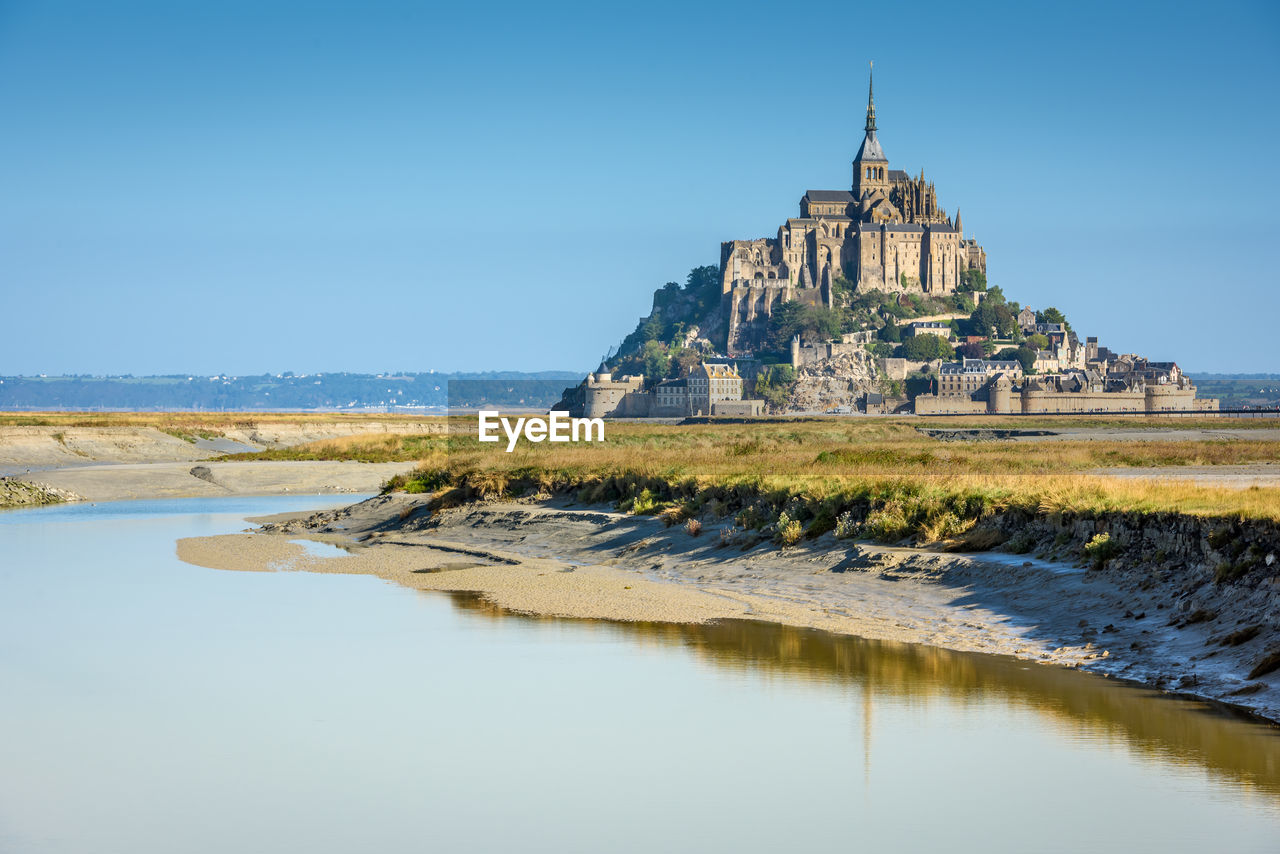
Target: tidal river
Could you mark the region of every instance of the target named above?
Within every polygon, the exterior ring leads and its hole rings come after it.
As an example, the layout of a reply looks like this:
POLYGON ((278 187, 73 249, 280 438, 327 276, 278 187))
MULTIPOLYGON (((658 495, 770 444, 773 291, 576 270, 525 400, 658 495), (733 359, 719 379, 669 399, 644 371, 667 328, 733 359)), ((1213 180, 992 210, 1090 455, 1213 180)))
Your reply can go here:
POLYGON ((224 572, 184 564, 175 557, 176 539, 241 530, 246 516, 335 505, 333 496, 123 502, 0 512, 0 852, 232 852, 613 851, 1280 851, 1280 730, 1195 703, 1060 668, 743 622, 701 626, 602 623, 530 618, 499 611, 474 598, 413 592, 364 575, 224 572))

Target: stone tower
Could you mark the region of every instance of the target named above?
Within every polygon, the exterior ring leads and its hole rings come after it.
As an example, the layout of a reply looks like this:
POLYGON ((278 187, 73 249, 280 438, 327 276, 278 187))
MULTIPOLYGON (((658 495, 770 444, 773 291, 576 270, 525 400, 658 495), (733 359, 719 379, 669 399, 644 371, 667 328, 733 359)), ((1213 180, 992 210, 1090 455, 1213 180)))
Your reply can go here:
POLYGON ((858 150, 852 165, 852 192, 855 200, 879 194, 888 195, 890 188, 888 161, 878 140, 873 92, 873 79, 869 72, 869 87, 864 139, 858 150))

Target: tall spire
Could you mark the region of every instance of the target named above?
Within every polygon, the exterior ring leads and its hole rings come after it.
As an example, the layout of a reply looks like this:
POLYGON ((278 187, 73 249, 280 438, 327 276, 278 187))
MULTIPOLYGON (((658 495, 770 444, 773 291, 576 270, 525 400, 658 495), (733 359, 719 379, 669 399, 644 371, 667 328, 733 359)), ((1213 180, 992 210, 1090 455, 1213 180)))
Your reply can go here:
POLYGON ((869 74, 869 87, 867 113, 865 130, 870 133, 874 133, 876 129, 875 108, 873 94, 873 62, 871 60, 869 74))
POLYGON ((877 138, 875 112, 872 83, 869 81, 867 114, 864 138, 853 161, 853 191, 860 197, 868 182, 873 182, 882 186, 887 180, 887 159, 877 138))

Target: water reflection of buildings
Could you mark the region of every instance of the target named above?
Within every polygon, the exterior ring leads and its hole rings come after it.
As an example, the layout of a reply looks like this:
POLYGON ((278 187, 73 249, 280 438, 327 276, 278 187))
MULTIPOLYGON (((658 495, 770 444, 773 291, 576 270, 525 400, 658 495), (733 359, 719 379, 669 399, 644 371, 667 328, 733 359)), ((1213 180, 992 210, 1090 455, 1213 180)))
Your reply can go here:
MULTIPOLYGON (((1280 729, 1238 717, 1210 703, 1177 698, 1096 675, 1003 657, 950 651, 926 646, 878 641, 754 621, 734 620, 705 624, 619 623, 573 620, 584 628, 624 635, 638 643, 682 647, 719 667, 774 674, 789 679, 825 684, 835 681, 860 687, 862 698, 862 735, 865 775, 870 775, 874 706, 877 698, 926 702, 935 699, 978 705, 993 699, 1038 713, 1069 737, 1086 733, 1113 739, 1148 757, 1201 768, 1232 783, 1280 797, 1280 729)), ((513 614, 474 594, 454 594, 455 605, 472 613, 539 621, 560 619, 513 614)))

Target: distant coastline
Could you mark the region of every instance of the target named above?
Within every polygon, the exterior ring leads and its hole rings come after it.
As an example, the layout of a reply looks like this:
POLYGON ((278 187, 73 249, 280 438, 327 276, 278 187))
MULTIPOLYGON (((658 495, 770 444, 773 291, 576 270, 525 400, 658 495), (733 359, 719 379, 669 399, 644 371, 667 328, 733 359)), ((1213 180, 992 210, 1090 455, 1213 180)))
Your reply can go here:
POLYGON ((473 407, 483 405, 550 406, 558 399, 566 383, 579 380, 582 372, 554 371, 527 372, 495 371, 491 372, 434 372, 370 374, 343 372, 218 375, 179 374, 138 376, 128 375, 0 376, 0 411, 229 412, 378 412, 442 414, 451 406, 473 407))

